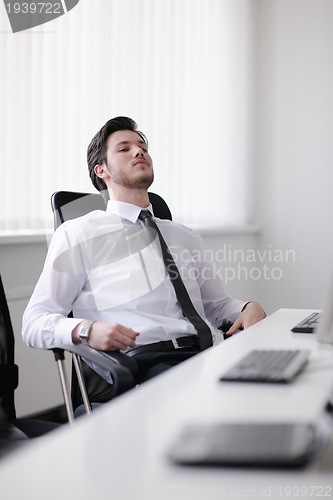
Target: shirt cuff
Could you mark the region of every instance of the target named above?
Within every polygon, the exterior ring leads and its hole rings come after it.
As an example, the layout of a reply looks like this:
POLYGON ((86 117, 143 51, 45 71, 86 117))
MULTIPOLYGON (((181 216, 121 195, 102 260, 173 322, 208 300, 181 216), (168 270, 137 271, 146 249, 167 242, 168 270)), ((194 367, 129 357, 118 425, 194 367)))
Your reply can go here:
POLYGON ((84 320, 84 318, 81 319, 77 318, 65 318, 60 321, 57 325, 55 329, 55 336, 62 345, 66 346, 73 346, 72 336, 72 332, 76 326, 84 320))

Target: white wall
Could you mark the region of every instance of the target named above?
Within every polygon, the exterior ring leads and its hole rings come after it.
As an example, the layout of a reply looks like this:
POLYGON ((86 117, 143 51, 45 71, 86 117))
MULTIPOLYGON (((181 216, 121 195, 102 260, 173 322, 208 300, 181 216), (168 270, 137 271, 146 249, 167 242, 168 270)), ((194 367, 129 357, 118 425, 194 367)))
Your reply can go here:
POLYGON ((326 0, 257 0, 256 34, 257 38, 256 99, 255 154, 256 178, 256 219, 263 230, 260 245, 261 249, 273 248, 282 250, 295 249, 296 261, 283 264, 283 278, 278 281, 271 280, 258 282, 258 296, 270 312, 280 307, 297 307, 322 308, 332 274, 333 250, 332 218, 333 212, 333 49, 333 1, 326 0))
MULTIPOLYGON (((255 195, 255 210, 254 221, 261 229, 260 234, 230 240, 227 234, 206 242, 217 250, 225 244, 233 250, 244 248, 249 273, 247 280, 241 272, 241 279, 227 283, 226 287, 234 296, 242 298, 250 296, 261 303, 268 314, 282 307, 301 308, 323 308, 333 272, 333 233, 332 229, 333 201, 333 17, 333 0, 253 0, 254 6, 253 26, 255 53, 253 104, 253 141, 254 149, 253 164, 255 195), (250 262, 251 253, 246 250, 255 251, 255 261, 250 262)), ((240 259, 232 256, 225 265, 237 269, 240 259)))

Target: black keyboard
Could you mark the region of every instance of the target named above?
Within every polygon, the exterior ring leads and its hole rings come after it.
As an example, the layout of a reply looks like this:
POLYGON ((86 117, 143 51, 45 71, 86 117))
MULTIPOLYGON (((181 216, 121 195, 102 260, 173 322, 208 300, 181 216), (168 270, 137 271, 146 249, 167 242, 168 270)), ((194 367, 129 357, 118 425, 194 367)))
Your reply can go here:
POLYGON ((313 333, 318 325, 321 318, 322 314, 321 312, 314 312, 308 316, 294 327, 291 331, 295 333, 313 333))
POLYGON ((221 381, 233 381, 266 382, 285 383, 291 381, 302 369, 308 360, 309 350, 254 350, 243 358, 220 378, 221 381))
POLYGON ((309 424, 274 423, 270 424, 262 423, 223 423, 221 424, 194 424, 186 426, 171 449, 170 458, 176 462, 188 464, 201 464, 266 465, 298 465, 307 461, 312 455, 315 448, 316 436, 314 427, 309 424))

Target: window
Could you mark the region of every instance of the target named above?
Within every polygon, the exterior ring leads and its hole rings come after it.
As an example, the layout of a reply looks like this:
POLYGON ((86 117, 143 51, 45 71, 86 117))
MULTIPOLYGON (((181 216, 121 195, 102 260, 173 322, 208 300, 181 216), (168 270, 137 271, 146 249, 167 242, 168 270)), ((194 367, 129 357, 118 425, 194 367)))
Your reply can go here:
POLYGON ((129 116, 136 120, 139 127, 148 137, 155 170, 155 182, 150 189, 164 196, 170 206, 175 220, 194 226, 216 226, 245 224, 251 217, 251 160, 252 33, 250 0, 106 0, 82 1, 67 14, 47 24, 12 35, 4 7, 0 7, 0 65, 3 70, 0 77, 1 158, 0 229, 43 228, 50 213, 50 196, 55 190, 93 191, 86 164, 86 148, 92 137, 109 118, 119 115, 129 116))

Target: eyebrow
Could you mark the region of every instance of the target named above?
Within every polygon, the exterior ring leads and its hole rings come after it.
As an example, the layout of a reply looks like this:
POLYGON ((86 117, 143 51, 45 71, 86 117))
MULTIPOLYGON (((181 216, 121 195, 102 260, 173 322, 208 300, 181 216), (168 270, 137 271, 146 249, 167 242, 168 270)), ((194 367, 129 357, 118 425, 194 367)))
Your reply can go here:
MULTIPOLYGON (((116 146, 117 147, 121 145, 126 145, 130 144, 130 141, 123 141, 119 142, 116 146)), ((147 145, 145 141, 141 140, 140 141, 139 139, 138 144, 147 145)))

